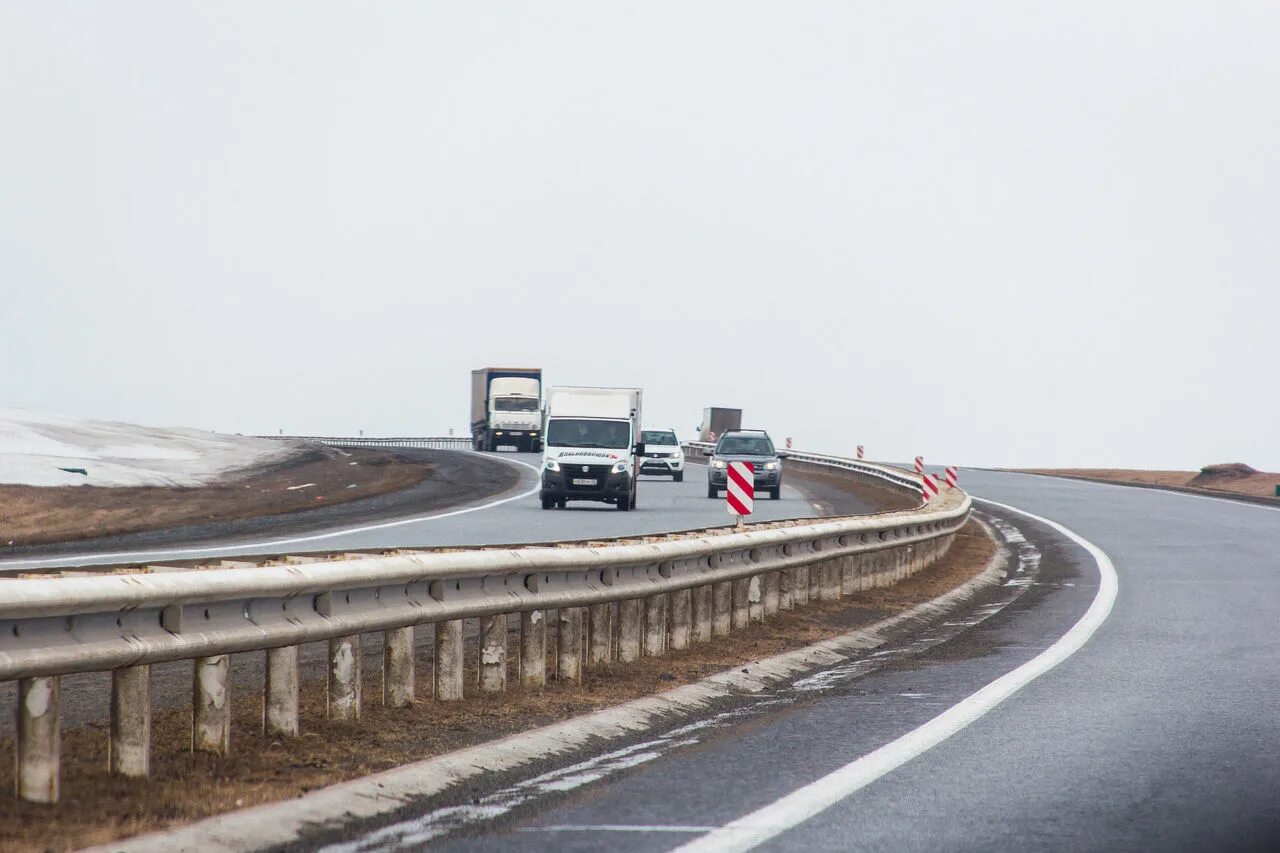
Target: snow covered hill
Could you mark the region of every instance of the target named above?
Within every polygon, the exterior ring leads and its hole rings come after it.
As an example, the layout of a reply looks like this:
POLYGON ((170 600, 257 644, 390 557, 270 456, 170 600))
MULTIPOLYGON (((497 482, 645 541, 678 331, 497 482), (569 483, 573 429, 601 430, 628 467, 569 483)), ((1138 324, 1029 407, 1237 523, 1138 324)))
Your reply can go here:
POLYGON ((0 407, 0 484, 22 484, 38 486, 92 485, 97 486, 195 486, 211 483, 230 471, 279 463, 304 451, 305 445, 179 428, 153 428, 123 423, 99 421, 0 407), (87 474, 66 472, 64 468, 83 468, 87 474))

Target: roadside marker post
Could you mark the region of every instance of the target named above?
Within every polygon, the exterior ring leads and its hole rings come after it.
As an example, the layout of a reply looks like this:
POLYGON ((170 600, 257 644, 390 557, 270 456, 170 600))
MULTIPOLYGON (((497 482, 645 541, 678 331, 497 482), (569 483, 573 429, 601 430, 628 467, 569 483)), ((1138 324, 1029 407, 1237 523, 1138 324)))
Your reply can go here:
POLYGON ((858 445, 856 449, 856 459, 860 460, 864 459, 864 445, 858 445))
POLYGON ((729 513, 736 516, 736 525, 741 528, 743 517, 752 513, 754 504, 754 463, 742 461, 729 462, 727 473, 726 506, 729 513))
POLYGON ((951 489, 957 488, 958 482, 958 472, 956 466, 949 466, 945 468, 944 475, 944 479, 947 486, 951 489))
POLYGON ((924 474, 924 460, 923 456, 916 456, 914 464, 915 468, 915 472, 918 474, 924 474))
POLYGON ((785 445, 786 449, 792 449, 793 443, 792 438, 788 436, 785 440, 785 445))
POLYGON ((922 481, 921 492, 924 505, 928 504, 932 498, 937 497, 940 492, 937 480, 931 475, 926 473, 922 475, 922 481))

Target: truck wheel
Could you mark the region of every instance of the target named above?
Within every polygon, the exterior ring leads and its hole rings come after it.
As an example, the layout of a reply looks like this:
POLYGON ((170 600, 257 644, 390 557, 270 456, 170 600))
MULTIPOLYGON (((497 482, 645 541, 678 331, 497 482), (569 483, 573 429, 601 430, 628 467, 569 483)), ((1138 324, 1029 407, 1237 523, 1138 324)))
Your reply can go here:
POLYGON ((545 495, 541 497, 541 506, 543 510, 550 510, 555 502, 550 496, 545 496, 545 495))
POLYGON ((718 491, 716 487, 709 484, 708 489, 707 498, 713 499, 718 497, 718 491))
POLYGON ((630 509, 634 510, 637 506, 638 498, 638 491, 634 491, 631 493, 630 502, 630 509))
POLYGON ((615 503, 616 510, 627 511, 631 509, 631 496, 619 496, 615 503))
POLYGON ((678 483, 683 481, 683 471, 678 471, 673 474, 673 481, 678 483))
POLYGON ((556 504, 557 508, 562 510, 567 507, 567 499, 562 498, 557 500, 556 504))

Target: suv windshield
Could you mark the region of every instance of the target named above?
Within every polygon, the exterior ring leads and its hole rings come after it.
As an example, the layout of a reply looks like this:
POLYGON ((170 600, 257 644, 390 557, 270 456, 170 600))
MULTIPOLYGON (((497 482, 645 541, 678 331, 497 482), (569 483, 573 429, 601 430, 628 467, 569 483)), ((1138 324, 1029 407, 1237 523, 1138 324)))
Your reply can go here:
POLYGON ((644 444, 675 446, 678 442, 675 433, 671 431, 643 431, 642 435, 644 444))
POLYGON ((501 397, 493 399, 493 411, 512 412, 535 412, 539 410, 538 400, 531 398, 506 398, 501 397))
POLYGON ((726 436, 721 439, 714 452, 717 455, 738 455, 771 456, 775 454, 771 441, 766 437, 742 436, 726 436))
POLYGON ((547 425, 546 445, 563 447, 624 449, 628 447, 630 442, 630 424, 626 422, 562 418, 552 418, 547 425))

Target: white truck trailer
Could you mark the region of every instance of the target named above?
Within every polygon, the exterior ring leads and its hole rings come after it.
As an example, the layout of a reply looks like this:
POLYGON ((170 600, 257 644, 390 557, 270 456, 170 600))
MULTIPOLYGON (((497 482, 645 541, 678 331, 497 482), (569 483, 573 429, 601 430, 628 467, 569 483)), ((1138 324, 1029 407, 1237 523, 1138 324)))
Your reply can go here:
POLYGON ((534 453, 541 449, 541 386, 542 372, 540 368, 489 368, 472 370, 471 407, 471 431, 474 450, 492 451, 502 446, 511 446, 534 453))
POLYGON ((641 434, 641 388, 551 387, 547 393, 545 435, 540 494, 542 509, 563 508, 569 500, 588 500, 612 503, 620 510, 625 511, 636 508, 636 488, 639 456, 643 453, 641 434))

